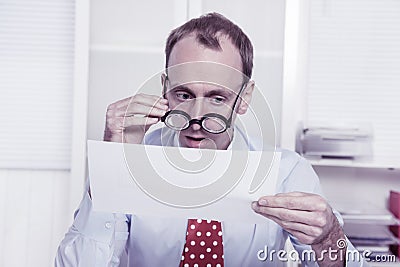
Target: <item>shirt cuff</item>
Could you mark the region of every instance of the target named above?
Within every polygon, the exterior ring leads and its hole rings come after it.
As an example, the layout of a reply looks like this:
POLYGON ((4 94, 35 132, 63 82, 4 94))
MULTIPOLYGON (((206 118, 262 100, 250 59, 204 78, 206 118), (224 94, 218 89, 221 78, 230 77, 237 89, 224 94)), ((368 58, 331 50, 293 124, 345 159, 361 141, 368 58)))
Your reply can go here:
POLYGON ((113 213, 99 212, 92 211, 92 202, 88 193, 86 193, 81 203, 78 211, 76 214, 73 224, 77 231, 83 235, 93 240, 111 245, 114 234, 116 221, 113 213))

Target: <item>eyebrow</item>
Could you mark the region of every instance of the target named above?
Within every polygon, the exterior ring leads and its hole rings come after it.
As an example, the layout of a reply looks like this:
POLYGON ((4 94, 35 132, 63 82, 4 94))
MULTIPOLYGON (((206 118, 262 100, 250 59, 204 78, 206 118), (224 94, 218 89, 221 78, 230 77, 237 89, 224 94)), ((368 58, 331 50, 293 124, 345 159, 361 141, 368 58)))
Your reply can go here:
MULTIPOLYGON (((220 95, 228 98, 232 96, 237 94, 235 93, 230 90, 224 89, 213 89, 211 90, 206 92, 205 97, 208 97, 214 95, 220 95)), ((195 91, 184 85, 180 85, 172 89, 172 91, 177 91, 182 90, 187 92, 193 95, 196 95, 195 91)))

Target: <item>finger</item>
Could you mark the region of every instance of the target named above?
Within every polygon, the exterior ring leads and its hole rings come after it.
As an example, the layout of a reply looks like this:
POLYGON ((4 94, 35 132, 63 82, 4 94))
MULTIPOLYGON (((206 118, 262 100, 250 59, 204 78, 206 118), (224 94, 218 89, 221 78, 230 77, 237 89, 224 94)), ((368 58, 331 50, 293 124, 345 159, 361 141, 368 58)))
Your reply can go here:
POLYGON ((168 109, 168 101, 158 96, 150 95, 141 94, 128 98, 124 99, 109 105, 107 109, 107 113, 108 117, 122 117, 126 115, 131 115, 135 114, 135 108, 141 105, 152 107, 167 111, 168 109))
POLYGON ((302 223, 314 226, 319 226, 320 224, 321 217, 323 217, 323 214, 307 211, 294 210, 290 210, 282 208, 273 208, 261 206, 259 206, 256 210, 257 212, 262 214, 276 217, 283 221, 290 222, 295 222, 302 223))
POLYGON ((293 196, 293 197, 297 196, 298 197, 303 196, 307 193, 299 192, 289 192, 285 193, 278 193, 273 196, 264 196, 259 198, 258 202, 260 205, 269 206, 268 201, 270 198, 277 197, 293 196))
POLYGON ((299 227, 294 227, 294 223, 295 224, 297 223, 287 222, 286 222, 277 217, 271 215, 260 213, 258 213, 269 219, 273 221, 279 225, 284 229, 287 231, 300 231, 287 227, 290 226, 294 228, 301 228, 299 227))
POLYGON ((114 110, 119 109, 125 107, 127 107, 132 100, 133 97, 127 97, 129 98, 122 99, 109 105, 109 109, 113 109, 114 110))
POLYGON ((168 100, 159 96, 151 95, 146 95, 142 94, 144 95, 138 95, 134 97, 130 105, 139 104, 143 105, 150 106, 162 109, 168 109, 168 100))
POLYGON ((294 236, 301 242, 305 244, 310 244, 314 243, 314 241, 318 239, 318 238, 322 232, 322 230, 317 228, 312 227, 302 224, 299 223, 285 222, 273 216, 267 216, 263 215, 267 218, 270 219, 279 225, 285 230, 294 236))
POLYGON ((128 107, 124 109, 121 109, 116 113, 120 115, 123 110, 125 116, 130 116, 136 114, 148 115, 148 110, 154 109, 157 110, 157 109, 162 111, 164 113, 163 114, 169 109, 168 105, 165 105, 158 101, 159 102, 153 102, 153 100, 145 99, 143 99, 139 102, 132 102, 128 107))
POLYGON ((132 108, 129 112, 121 109, 115 110, 111 113, 109 112, 107 117, 110 119, 119 118, 132 117, 136 115, 138 117, 156 117, 158 118, 163 116, 166 112, 166 110, 160 109, 155 108, 147 106, 136 105, 136 106, 132 108))
POLYGON ((138 115, 142 115, 146 117, 155 117, 159 118, 163 116, 166 112, 166 110, 156 108, 148 106, 141 105, 137 105, 133 107, 132 108, 129 113, 124 114, 125 117, 128 117, 138 115))
POLYGON ((287 229, 286 231, 296 238, 297 238, 300 243, 310 245, 314 243, 315 243, 315 238, 304 233, 300 231, 293 230, 287 229))
POLYGON ((142 94, 138 94, 121 100, 120 100, 110 105, 109 106, 110 109, 114 109, 115 110, 120 109, 124 109, 124 110, 131 105, 133 105, 136 103, 150 103, 147 105, 152 105, 156 103, 161 107, 162 105, 166 105, 168 104, 168 100, 159 96, 154 95, 142 94))
POLYGON ((123 124, 123 129, 128 128, 131 126, 145 126, 152 125, 156 124, 159 120, 159 118, 141 117, 125 117, 123 124))
POLYGON ((310 237, 314 238, 314 240, 320 238, 321 234, 322 236, 324 232, 322 228, 299 223, 291 222, 282 222, 282 226, 285 230, 290 231, 288 230, 293 231, 300 232, 310 237))
POLYGON ((285 221, 279 218, 269 214, 259 212, 259 208, 264 208, 259 206, 256 201, 252 203, 252 208, 259 214, 273 221, 279 225, 288 232, 298 239, 301 243, 306 244, 313 244, 323 234, 323 230, 321 227, 311 226, 306 224, 295 222, 285 221))
POLYGON ((274 221, 287 231, 293 231, 300 232, 306 235, 315 239, 319 238, 323 233, 323 229, 319 227, 315 226, 313 226, 297 222, 293 222, 283 221, 276 217, 272 216, 270 216, 266 217, 274 221))
POLYGON ((286 195, 274 196, 266 196, 259 199, 258 203, 263 206, 272 207, 291 209, 297 210, 320 211, 325 211, 329 209, 329 206, 325 200, 321 196, 312 194, 300 196, 293 196, 285 194, 286 195))
POLYGON ((286 193, 279 193, 274 196, 278 196, 281 197, 286 196, 302 196, 311 195, 303 192, 288 192, 286 193))
POLYGON ((296 210, 292 210, 281 208, 274 208, 262 206, 255 202, 253 208, 256 212, 261 214, 265 216, 272 216, 282 221, 289 222, 295 222, 309 225, 315 227, 323 227, 327 224, 327 220, 324 212, 316 212, 296 210))
POLYGON ((308 235, 309 230, 307 229, 307 225, 293 222, 289 222, 283 221, 279 218, 274 216, 268 215, 266 215, 267 218, 270 219, 279 225, 284 229, 287 231, 296 231, 301 232, 308 235))

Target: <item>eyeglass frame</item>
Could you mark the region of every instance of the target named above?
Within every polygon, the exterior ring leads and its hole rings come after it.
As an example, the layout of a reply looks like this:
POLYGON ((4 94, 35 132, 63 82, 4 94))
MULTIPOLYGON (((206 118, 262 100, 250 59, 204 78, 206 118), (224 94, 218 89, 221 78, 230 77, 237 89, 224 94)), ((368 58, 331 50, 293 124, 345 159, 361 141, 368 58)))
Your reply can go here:
MULTIPOLYGON (((225 132, 225 131, 231 127, 231 126, 233 115, 234 109, 235 111, 236 104, 242 92, 248 83, 248 81, 245 81, 242 86, 237 95, 233 105, 231 113, 229 119, 227 119, 223 115, 216 113, 208 113, 204 115, 199 119, 192 119, 189 114, 181 110, 171 110, 167 112, 161 117, 161 121, 163 122, 170 128, 165 122, 166 118, 171 114, 180 114, 186 117, 188 120, 187 126, 178 131, 182 131, 188 129, 191 125, 196 124, 200 124, 201 128, 210 133, 215 134, 220 134, 225 132), (223 131, 215 132, 210 131, 206 129, 203 125, 204 120, 211 117, 214 117, 220 119, 224 122, 226 126, 223 131)), ((166 91, 166 84, 168 80, 168 75, 165 75, 165 78, 163 86, 163 96, 165 99, 166 91)))

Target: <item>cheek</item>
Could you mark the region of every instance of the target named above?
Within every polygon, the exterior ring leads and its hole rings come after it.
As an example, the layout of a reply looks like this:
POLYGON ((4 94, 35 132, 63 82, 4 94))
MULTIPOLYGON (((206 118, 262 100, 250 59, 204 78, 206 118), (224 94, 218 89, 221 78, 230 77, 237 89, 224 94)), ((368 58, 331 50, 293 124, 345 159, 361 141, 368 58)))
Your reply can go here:
POLYGON ((209 140, 207 140, 207 144, 209 144, 209 148, 216 149, 226 149, 226 145, 229 144, 229 137, 226 133, 218 134, 209 134, 208 136, 209 140))
POLYGON ((205 140, 202 143, 201 148, 208 149, 220 149, 220 142, 219 137, 215 136, 207 136, 210 138, 205 140))
POLYGON ((165 97, 168 101, 168 105, 170 109, 175 109, 176 105, 176 101, 170 97, 167 96, 165 97))

